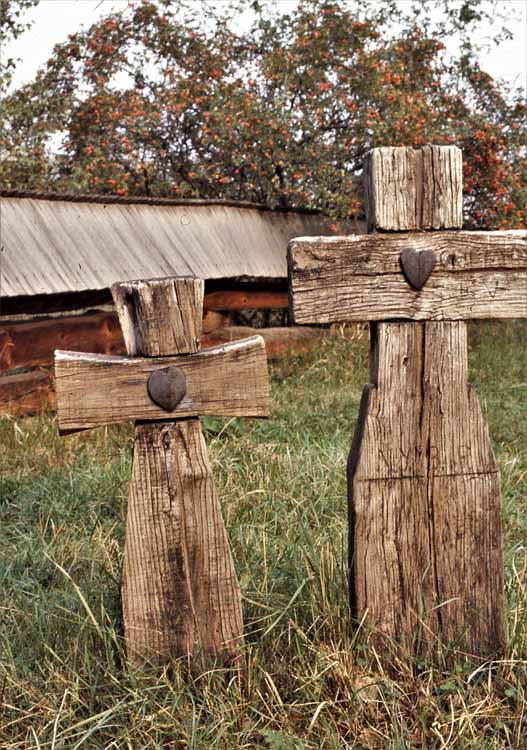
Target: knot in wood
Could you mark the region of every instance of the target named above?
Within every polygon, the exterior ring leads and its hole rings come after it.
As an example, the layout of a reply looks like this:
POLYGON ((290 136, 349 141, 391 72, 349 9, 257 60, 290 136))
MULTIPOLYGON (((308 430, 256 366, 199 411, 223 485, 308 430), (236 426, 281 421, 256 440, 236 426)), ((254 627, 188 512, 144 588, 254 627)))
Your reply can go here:
POLYGON ((186 393, 186 378, 183 372, 175 366, 169 366, 152 372, 149 377, 147 383, 147 388, 148 394, 152 401, 166 411, 170 412, 174 410, 183 399, 186 393))
POLYGON ((404 275, 407 281, 413 289, 420 290, 425 284, 435 267, 436 263, 436 256, 432 250, 417 251, 412 248, 406 248, 401 252, 400 259, 401 267, 404 275))

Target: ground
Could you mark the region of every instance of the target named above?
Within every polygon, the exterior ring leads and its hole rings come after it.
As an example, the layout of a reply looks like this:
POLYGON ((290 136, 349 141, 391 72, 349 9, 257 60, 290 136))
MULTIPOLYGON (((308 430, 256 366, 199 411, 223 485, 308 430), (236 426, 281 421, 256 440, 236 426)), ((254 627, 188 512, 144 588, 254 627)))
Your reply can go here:
POLYGON ((204 427, 242 589, 246 625, 245 678, 221 670, 204 672, 180 663, 162 674, 131 669, 124 661, 119 596, 124 511, 130 466, 132 430, 130 426, 92 431, 59 439, 54 417, 0 421, 0 613, 0 745, 3 749, 208 750, 289 750, 367 748, 409 749, 525 748, 527 740, 527 388, 527 328, 521 323, 472 325, 470 360, 471 375, 486 415, 502 475, 507 597, 507 652, 503 661, 480 667, 460 663, 446 670, 423 663, 399 663, 389 676, 367 646, 367 629, 353 629, 348 610, 346 574, 347 513, 345 468, 362 386, 368 379, 368 336, 354 329, 323 343, 320 350, 304 358, 284 360, 272 367, 273 417, 268 421, 203 419, 204 427))

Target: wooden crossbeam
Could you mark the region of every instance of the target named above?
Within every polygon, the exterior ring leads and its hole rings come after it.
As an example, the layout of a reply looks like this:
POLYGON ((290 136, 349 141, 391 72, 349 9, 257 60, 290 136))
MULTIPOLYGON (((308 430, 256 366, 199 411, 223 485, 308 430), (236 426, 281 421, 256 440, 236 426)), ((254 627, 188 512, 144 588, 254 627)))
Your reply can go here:
POLYGON ((457 231, 411 234, 375 234, 360 236, 321 238, 298 238, 290 242, 288 255, 291 284, 291 313, 296 324, 329 323, 346 321, 400 319, 419 320, 458 320, 493 318, 510 319, 527 317, 527 233, 522 230, 482 232, 457 231), (437 263, 425 286, 420 291, 411 288, 401 271, 400 253, 407 249, 433 252, 437 263))
POLYGON ((145 421, 196 416, 239 416, 266 417, 269 412, 269 387, 266 371, 266 356, 264 339, 258 335, 247 339, 204 350, 196 354, 170 357, 124 357, 57 350, 55 358, 55 382, 58 406, 58 424, 62 433, 133 420, 145 421), (183 400, 169 415, 148 396, 147 381, 151 373, 169 366, 176 366, 186 375, 187 391, 183 400))

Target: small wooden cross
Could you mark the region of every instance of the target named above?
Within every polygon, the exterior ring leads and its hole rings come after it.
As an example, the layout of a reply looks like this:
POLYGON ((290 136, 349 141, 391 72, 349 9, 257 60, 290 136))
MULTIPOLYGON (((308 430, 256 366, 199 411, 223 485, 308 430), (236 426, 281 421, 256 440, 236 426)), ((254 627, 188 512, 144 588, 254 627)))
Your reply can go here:
POLYGON ((290 302, 292 317, 299 324, 372 320, 371 383, 364 390, 348 467, 351 605, 357 619, 367 614, 382 642, 385 635, 408 653, 434 649, 442 643, 484 658, 501 652, 504 640, 503 615, 504 584, 499 473, 477 397, 467 381, 467 319, 496 318, 527 318, 527 235, 525 231, 478 232, 452 231, 462 226, 462 154, 456 147, 428 146, 416 151, 410 148, 375 148, 369 155, 365 171, 369 229, 383 231, 364 236, 294 239, 289 248, 290 302))
POLYGON ((127 655, 136 663, 167 663, 171 657, 197 654, 230 662, 238 656, 244 636, 240 593, 198 415, 266 417, 269 412, 269 391, 265 345, 259 336, 199 352, 203 301, 203 280, 184 278, 117 283, 111 288, 129 356, 125 357, 58 351, 54 354, 59 427, 62 433, 136 419, 132 475, 129 489, 122 585, 122 603, 127 655))

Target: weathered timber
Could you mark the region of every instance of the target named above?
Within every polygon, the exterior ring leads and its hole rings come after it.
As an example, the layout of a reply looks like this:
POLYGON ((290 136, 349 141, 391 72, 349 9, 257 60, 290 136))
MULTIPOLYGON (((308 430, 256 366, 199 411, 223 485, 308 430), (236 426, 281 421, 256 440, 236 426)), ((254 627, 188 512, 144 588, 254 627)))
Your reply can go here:
POLYGON ((117 315, 112 312, 96 312, 84 315, 50 318, 44 320, 26 321, 10 323, 6 322, 0 323, 0 372, 18 368, 42 365, 52 366, 54 349, 65 349, 76 350, 80 348, 107 354, 118 354, 126 351, 117 315))
POLYGON ((493 318, 510 319, 527 317, 527 234, 523 229, 498 232, 471 232, 455 231, 436 233, 404 234, 294 239, 289 246, 289 263, 291 283, 290 305, 293 318, 296 324, 328 323, 346 321, 400 319, 423 320, 448 320, 493 318), (413 289, 402 273, 400 255, 408 247, 416 251, 432 251, 436 259, 435 267, 422 290, 413 289))
POLYGON ((136 663, 165 662, 169 656, 199 655, 231 661, 239 654, 243 639, 243 623, 239 589, 205 444, 198 420, 192 419, 171 423, 136 426, 132 475, 129 491, 122 589, 123 614, 128 657, 136 663))
POLYGON ((204 296, 204 310, 229 311, 238 311, 250 309, 278 309, 287 308, 288 304, 288 297, 287 292, 273 291, 256 291, 227 290, 212 292, 204 296))
MULTIPOLYGON (((277 327, 258 329, 242 326, 222 326, 206 331, 207 316, 204 316, 204 333, 201 339, 201 348, 220 346, 258 335, 264 340, 267 359, 271 360, 304 354, 315 349, 328 334, 326 329, 302 327, 277 327)), ((30 373, 17 374, 7 373, 0 378, 0 415, 25 416, 56 408, 54 377, 51 373, 33 369, 30 373)), ((65 339, 73 352, 101 348, 106 339, 98 337, 98 326, 77 338, 73 334, 77 330, 74 322, 71 339, 69 333, 65 339)), ((22 324, 28 328, 29 337, 36 342, 33 352, 24 345, 31 362, 35 360, 40 365, 52 367, 51 338, 39 351, 39 346, 44 343, 41 338, 35 339, 31 331, 33 323, 22 324)), ((112 331, 114 323, 120 335, 111 345, 112 354, 118 354, 125 351, 125 347, 117 317, 113 318, 111 313, 105 313, 100 315, 103 321, 109 317, 112 322, 112 331)), ((16 352, 19 338, 14 324, 10 329, 14 346, 11 351, 16 352)), ((51 321, 45 321, 50 323, 50 329, 42 328, 47 337, 52 331, 51 321)), ((60 325, 68 329, 63 320, 60 325)), ((27 336, 25 331, 21 337, 27 336)), ((82 325, 81 331, 86 331, 82 325)), ((58 343, 52 349, 57 349, 58 343)))
POLYGON ((46 409, 51 409, 55 407, 55 395, 52 382, 51 372, 38 369, 33 371, 4 376, 0 377, 0 416, 23 416, 38 413, 46 409))
POLYGON ((401 645, 405 651, 429 651, 436 646, 434 639, 474 654, 498 654, 503 642, 503 562, 501 536, 499 474, 478 400, 467 380, 466 324, 462 322, 377 323, 373 337, 372 384, 365 389, 356 433, 349 463, 349 487, 351 530, 350 565, 352 573, 352 605, 358 618, 368 610, 371 624, 401 645))
POLYGON ((265 344, 267 359, 271 360, 304 354, 316 348, 330 333, 325 329, 293 326, 285 327, 274 327, 259 329, 242 326, 231 326, 231 327, 219 329, 202 337, 202 346, 213 346, 257 335, 261 337, 265 344))
POLYGON ((97 354, 57 351, 55 361, 55 384, 58 400, 58 425, 63 433, 136 419, 143 421, 167 419, 167 412, 152 401, 147 391, 147 382, 151 373, 170 366, 177 366, 185 376, 187 383, 185 396, 172 413, 170 417, 215 416, 267 416, 269 412, 269 387, 266 375, 266 358, 264 341, 260 336, 205 349, 191 357, 187 356, 126 358, 97 354))
MULTIPOLYGON (((122 599, 127 653, 134 662, 165 663, 174 656, 201 656, 203 660, 218 659, 231 663, 239 654, 243 639, 241 597, 228 540, 212 479, 199 419, 188 419, 184 422, 142 424, 137 426, 124 551, 122 599)), ((194 353, 199 347, 202 316, 203 283, 197 279, 165 280, 150 283, 141 281, 112 286, 112 291, 129 355, 151 355, 155 365, 162 366, 167 355, 194 353)), ((216 386, 221 379, 222 362, 207 353, 186 358, 188 362, 201 361, 198 379, 185 369, 183 358, 178 358, 177 366, 185 375, 187 382, 186 398, 207 397, 206 363, 214 362, 215 378, 209 380, 212 400, 222 397, 223 389, 216 386)), ((266 372, 263 342, 255 340, 245 350, 243 344, 235 344, 232 352, 235 357, 249 350, 263 354, 262 369, 266 372)), ((245 379, 238 370, 222 386, 227 390, 245 379)), ((130 382, 122 388, 121 405, 131 387, 130 382)))
MULTIPOLYGON (((202 336, 201 347, 216 347, 258 335, 264 340, 267 359, 271 360, 304 354, 314 350, 328 334, 326 330, 318 328, 296 327, 284 327, 261 329, 239 326, 233 326, 217 329, 202 336)), ((56 408, 55 381, 52 373, 34 369, 28 373, 18 374, 6 374, 0 378, 0 415, 25 416, 56 408)), ((43 363, 51 366, 51 362, 46 359, 43 363)))
MULTIPOLYGON (((525 232, 448 232, 293 240, 289 246, 290 306, 295 323, 361 320, 380 321, 372 327, 372 383, 365 388, 348 465, 350 536, 350 599, 356 618, 367 617, 382 645, 386 639, 406 652, 431 655, 447 646, 485 659, 500 654, 503 648, 503 560, 500 518, 500 490, 498 469, 476 395, 467 382, 466 318, 527 318, 527 238, 525 232)), ((366 178, 370 230, 451 229, 461 226, 461 151, 448 147, 428 147, 418 152, 405 148, 375 149, 369 157, 366 178)))
POLYGON ((140 354, 147 357, 159 357, 167 354, 190 353, 198 350, 202 328, 202 317, 204 286, 203 280, 192 278, 179 279, 155 279, 148 281, 136 281, 114 284, 111 288, 112 294, 119 318, 124 339, 129 356, 140 354), (171 317, 167 320, 164 316, 170 311, 171 317))
MULTIPOLYGON (((126 350, 117 313, 112 310, 95 310, 80 314, 74 314, 31 320, 3 320, 0 324, 0 372, 38 366, 52 366, 55 349, 63 349, 73 351, 88 351, 107 354, 124 354, 126 350)), ((207 310, 203 316, 202 329, 204 335, 229 325, 230 321, 228 316, 214 310, 207 310)))
POLYGON ((429 145, 417 150, 410 148, 375 148, 368 154, 365 166, 365 188, 367 200, 367 221, 369 230, 403 230, 460 228, 463 222, 462 179, 462 154, 459 148, 429 145))

